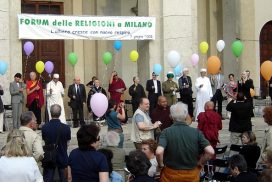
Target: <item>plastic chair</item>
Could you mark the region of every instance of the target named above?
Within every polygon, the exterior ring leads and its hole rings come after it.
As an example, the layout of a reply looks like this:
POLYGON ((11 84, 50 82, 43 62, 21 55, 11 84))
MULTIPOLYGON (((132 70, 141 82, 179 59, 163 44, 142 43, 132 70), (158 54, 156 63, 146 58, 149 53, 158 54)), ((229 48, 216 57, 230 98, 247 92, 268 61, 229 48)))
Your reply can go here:
POLYGON ((228 145, 226 145, 222 147, 217 147, 213 150, 215 150, 215 154, 218 155, 223 154, 222 157, 222 159, 224 159, 226 150, 227 150, 228 145))

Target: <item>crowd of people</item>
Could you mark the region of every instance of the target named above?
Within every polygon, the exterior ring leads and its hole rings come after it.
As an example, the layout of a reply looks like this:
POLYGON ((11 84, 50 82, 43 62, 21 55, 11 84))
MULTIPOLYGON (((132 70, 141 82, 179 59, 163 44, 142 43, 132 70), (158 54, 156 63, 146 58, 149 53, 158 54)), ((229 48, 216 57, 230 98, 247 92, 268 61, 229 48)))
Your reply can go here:
MULTIPOLYGON (((6 143, 1 151, 0 168, 0 181, 5 179, 25 181, 54 181, 57 171, 58 181, 117 181, 147 182, 158 181, 188 181, 192 182, 201 180, 200 175, 204 165, 217 158, 215 150, 219 143, 219 132, 222 128, 222 122, 225 118, 222 114, 222 102, 226 96, 228 100, 226 117, 229 117, 230 144, 240 145, 239 154, 233 155, 228 159, 229 169, 227 173, 232 176, 231 181, 258 181, 257 175, 260 175, 260 181, 271 178, 268 173, 272 171, 272 128, 272 106, 266 107, 263 111, 263 117, 268 126, 265 131, 264 142, 261 148, 257 143, 255 134, 252 130, 253 104, 253 97, 251 91, 254 87, 249 71, 242 72, 240 81, 236 82, 233 74, 229 74, 227 82, 220 70, 218 74, 207 77, 207 69, 200 69, 200 75, 193 84, 189 72, 189 68, 184 68, 181 76, 176 83, 173 79, 175 75, 171 72, 167 73, 167 80, 161 83, 157 78, 159 76, 152 72, 152 78, 146 82, 146 93, 137 76, 133 77, 133 83, 128 89, 131 99, 133 116, 130 131, 130 140, 136 148, 126 156, 123 148, 125 139, 122 126, 127 118, 124 100, 125 84, 115 70, 111 75, 108 89, 109 95, 108 108, 104 116, 98 117, 93 113, 93 123, 87 125, 84 119, 84 106, 91 114, 90 100, 95 93, 102 93, 107 96, 107 92, 95 76, 86 86, 90 87, 88 94, 79 77, 74 77, 74 83, 68 87, 69 104, 73 112, 73 128, 79 127, 77 134, 78 148, 74 149, 68 154, 68 146, 71 139, 71 129, 66 123, 63 99, 65 93, 58 74, 54 74, 52 79, 46 86, 45 95, 41 81, 37 77, 35 72, 30 72, 30 80, 23 84, 20 73, 15 74, 14 81, 10 83, 10 89, 13 117, 13 129, 9 132, 6 143), (99 121, 105 120, 107 124, 107 132, 102 149, 99 121), (41 126, 41 109, 46 101, 49 122, 41 126), (54 163, 47 163, 49 150, 49 146, 53 146, 54 152, 54 163), (21 113, 24 101, 24 89, 26 89, 27 107, 29 111, 21 113), (261 173, 257 171, 258 164, 266 165, 266 169, 261 173), (196 91, 196 98, 195 111, 193 105, 193 85, 196 91), (190 127, 193 120, 198 122, 197 128, 190 127), (42 135, 37 134, 36 129, 41 129, 42 135), (30 167, 32 171, 24 169, 26 165, 30 167), (125 170, 129 172, 128 176, 125 170)), ((3 104, 0 98, 0 113, 3 113, 3 104)), ((3 132, 3 123, 0 122, 0 132, 3 132)), ((0 96, 4 89, 0 86, 0 96)))

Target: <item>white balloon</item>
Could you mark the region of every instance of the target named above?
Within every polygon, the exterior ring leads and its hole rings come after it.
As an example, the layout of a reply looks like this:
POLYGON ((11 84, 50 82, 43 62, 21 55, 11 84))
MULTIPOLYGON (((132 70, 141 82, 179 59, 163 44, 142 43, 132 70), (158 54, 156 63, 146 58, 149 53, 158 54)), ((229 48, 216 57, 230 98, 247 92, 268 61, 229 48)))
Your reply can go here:
POLYGON ((221 50, 223 50, 225 46, 225 42, 222 40, 218 40, 216 46, 218 51, 221 52, 223 51, 221 50))
POLYGON ((177 51, 173 50, 169 52, 167 56, 168 64, 173 68, 174 68, 179 64, 180 60, 180 55, 177 51))

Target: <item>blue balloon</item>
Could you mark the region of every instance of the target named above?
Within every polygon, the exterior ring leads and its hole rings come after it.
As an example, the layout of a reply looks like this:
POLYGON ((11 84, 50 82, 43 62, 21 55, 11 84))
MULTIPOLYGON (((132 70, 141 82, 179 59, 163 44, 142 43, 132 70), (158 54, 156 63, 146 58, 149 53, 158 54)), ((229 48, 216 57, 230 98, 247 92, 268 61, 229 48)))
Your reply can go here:
POLYGON ((118 52, 120 50, 122 46, 122 42, 118 40, 114 41, 114 47, 118 52))
POLYGON ((2 61, 0 61, 0 74, 3 75, 6 73, 7 69, 8 66, 6 62, 2 61))
POLYGON ((180 76, 181 75, 182 67, 181 65, 177 65, 174 69, 174 72, 175 76, 180 76))
POLYGON ((159 64, 154 64, 153 68, 153 72, 157 75, 159 75, 162 70, 162 66, 159 64))

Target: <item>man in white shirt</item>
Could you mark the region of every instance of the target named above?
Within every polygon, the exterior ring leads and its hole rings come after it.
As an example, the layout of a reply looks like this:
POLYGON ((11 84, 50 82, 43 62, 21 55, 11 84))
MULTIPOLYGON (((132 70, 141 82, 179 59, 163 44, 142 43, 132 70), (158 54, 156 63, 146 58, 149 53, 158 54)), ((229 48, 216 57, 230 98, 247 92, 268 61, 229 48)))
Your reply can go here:
POLYGON ((157 76, 153 71, 152 75, 152 79, 148 80, 147 79, 146 86, 146 91, 148 91, 148 98, 150 102, 150 106, 149 113, 151 114, 153 109, 156 107, 158 99, 158 97, 162 95, 161 92, 161 83, 158 79, 157 81, 157 76))
POLYGON ((196 98, 196 113, 195 118, 197 118, 199 113, 202 112, 204 112, 204 106, 207 101, 211 101, 210 100, 212 97, 213 96, 212 91, 210 80, 206 75, 207 74, 207 70, 203 68, 200 71, 201 76, 196 79, 195 85, 197 93, 196 98))
POLYGON ((47 107, 49 118, 50 121, 52 119, 51 115, 49 111, 50 111, 50 107, 55 104, 56 104, 60 105, 62 110, 61 111, 61 116, 58 118, 60 119, 62 123, 66 124, 65 112, 63 102, 64 93, 64 89, 62 84, 59 80, 59 74, 55 74, 54 73, 53 78, 47 85, 46 91, 47 97, 47 107))

